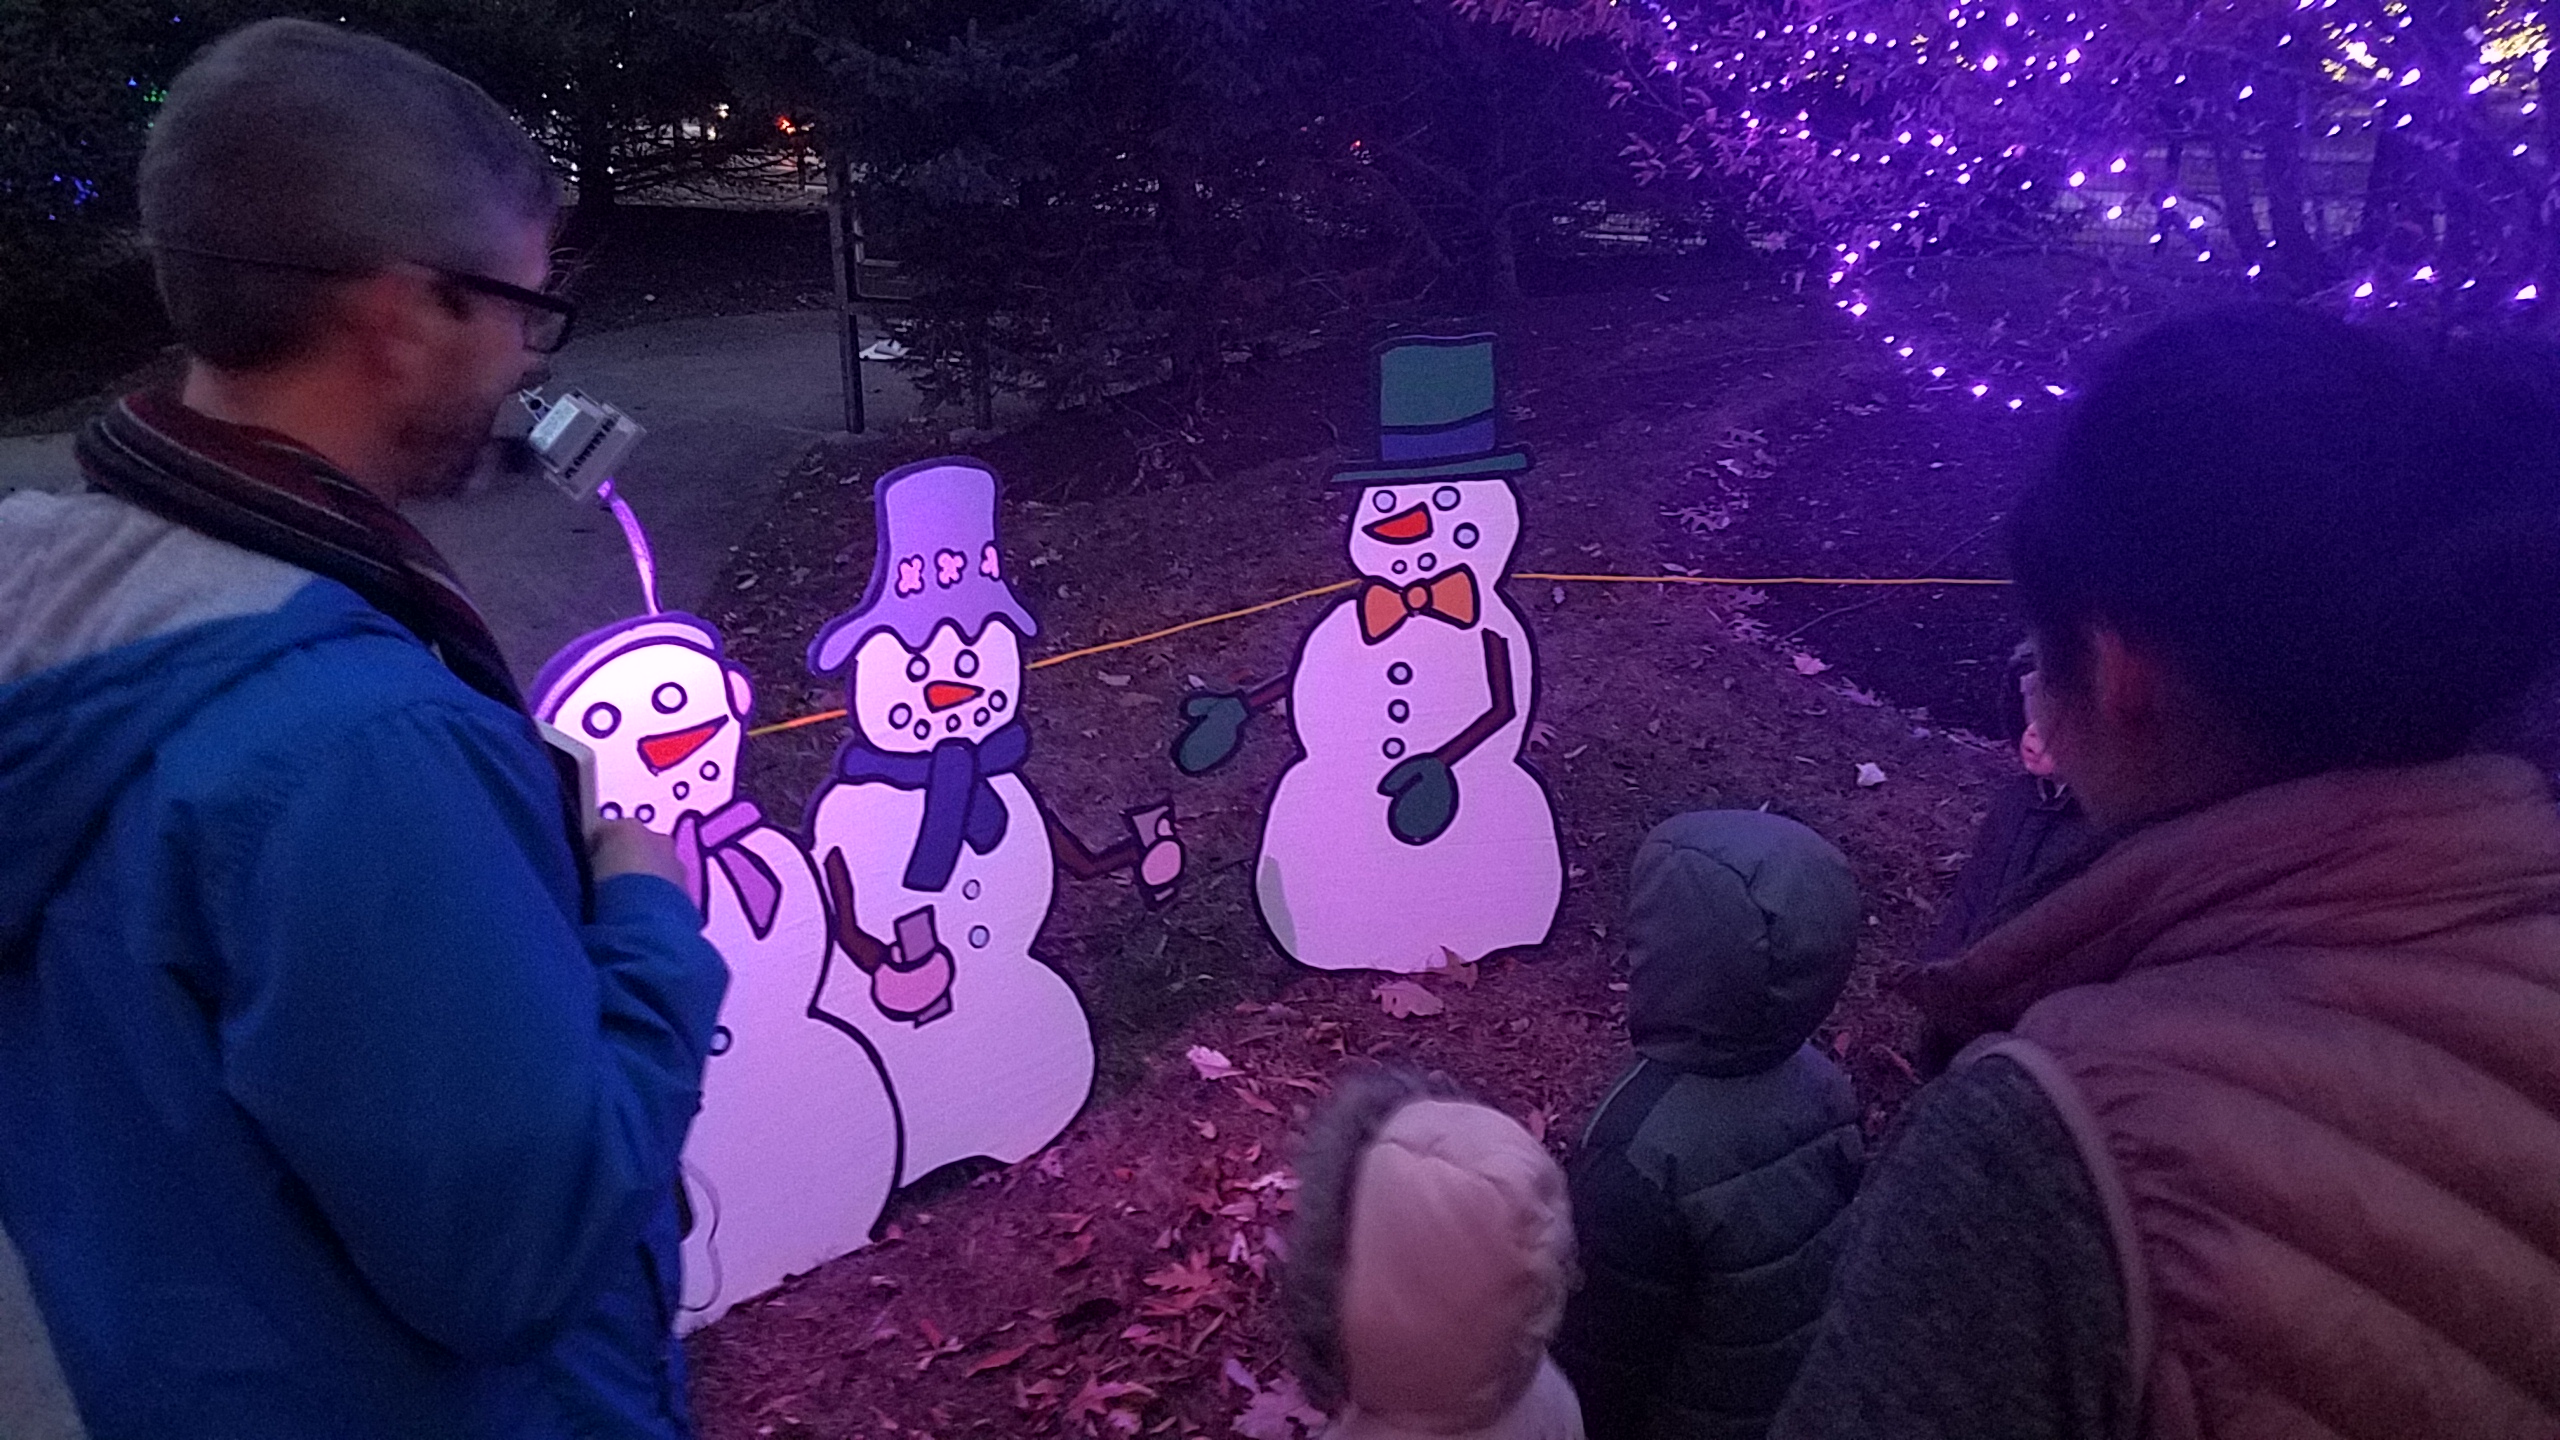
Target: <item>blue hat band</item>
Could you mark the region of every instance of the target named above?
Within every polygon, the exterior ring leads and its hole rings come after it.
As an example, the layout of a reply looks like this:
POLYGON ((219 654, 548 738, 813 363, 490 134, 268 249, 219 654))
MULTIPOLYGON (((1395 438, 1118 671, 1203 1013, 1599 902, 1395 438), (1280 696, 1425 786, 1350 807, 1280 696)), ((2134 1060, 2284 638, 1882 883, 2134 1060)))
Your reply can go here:
POLYGON ((1495 417, 1490 412, 1450 426, 1382 431, 1380 439, 1380 459, 1393 462, 1430 461, 1491 453, 1496 447, 1495 417))

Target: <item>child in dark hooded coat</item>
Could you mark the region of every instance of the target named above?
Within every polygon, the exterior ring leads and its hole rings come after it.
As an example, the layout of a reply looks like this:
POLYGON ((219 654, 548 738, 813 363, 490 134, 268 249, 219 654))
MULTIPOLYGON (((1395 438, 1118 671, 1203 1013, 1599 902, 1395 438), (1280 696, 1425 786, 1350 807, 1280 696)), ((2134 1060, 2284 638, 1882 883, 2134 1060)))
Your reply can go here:
POLYGON ((1631 955, 1629 1026, 1637 1057, 1594 1114, 1569 1169, 1571 1203, 1586 1282, 1570 1300, 1553 1352, 1580 1397, 1590 1440, 1760 1438, 1786 1394, 1820 1317, 1862 1163, 1861 1116, 1846 1075, 1808 1040, 1837 1000, 1850 969, 1863 910, 1845 857, 1809 829, 1782 817, 1743 810, 1682 814, 1650 833, 1631 864, 1627 932, 1631 955))

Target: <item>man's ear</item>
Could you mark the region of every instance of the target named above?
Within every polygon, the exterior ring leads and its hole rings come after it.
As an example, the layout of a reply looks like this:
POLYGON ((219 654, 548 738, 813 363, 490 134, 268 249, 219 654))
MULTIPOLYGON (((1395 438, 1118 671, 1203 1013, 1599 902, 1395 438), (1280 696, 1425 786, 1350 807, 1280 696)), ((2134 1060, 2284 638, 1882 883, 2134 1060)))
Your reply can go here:
POLYGON ((753 704, 752 684, 743 668, 727 667, 724 673, 732 711, 735 717, 742 722, 751 715, 753 704))
POLYGON ((430 277, 400 268, 341 282, 330 321, 333 339, 358 360, 374 380, 400 388, 423 371, 431 370, 439 350, 441 322, 450 322, 451 314, 430 277))

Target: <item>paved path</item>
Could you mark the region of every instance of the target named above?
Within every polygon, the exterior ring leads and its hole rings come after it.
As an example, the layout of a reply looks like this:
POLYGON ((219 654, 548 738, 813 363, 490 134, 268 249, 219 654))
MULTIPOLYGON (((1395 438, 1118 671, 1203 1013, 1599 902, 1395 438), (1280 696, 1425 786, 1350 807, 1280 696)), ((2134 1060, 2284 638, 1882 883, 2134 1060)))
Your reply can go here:
MULTIPOLYGON (((626 412, 648 429, 618 487, 646 526, 656 554, 661 604, 675 610, 703 606, 728 554, 772 498, 783 466, 805 445, 843 425, 834 318, 822 311, 665 322, 615 331, 573 344, 556 360, 553 391, 571 385, 626 412)), ((505 477, 459 499, 415 504, 407 512, 447 554, 481 605, 519 677, 528 680, 550 654, 578 634, 640 611, 642 598, 620 528, 600 507, 575 504, 538 477, 505 477)), ((885 365, 864 365, 870 433, 912 417, 919 403, 912 385, 885 365)))
MULTIPOLYGON (((843 425, 834 317, 818 310, 635 325, 578 341, 556 358, 552 390, 571 385, 626 412, 648 429, 618 487, 644 522, 656 553, 661 604, 674 610, 703 606, 728 554, 773 496, 783 467, 803 446, 843 425)), ((412 505, 407 512, 450 558, 488 617, 518 676, 528 680, 554 650, 583 632, 637 612, 642 600, 620 529, 601 508, 573 503, 537 477, 489 475, 464 497, 412 505)), ((0 490, 65 486, 74 476, 68 435, 0 439, 0 490)), ((908 380, 887 365, 867 364, 868 433, 877 434, 915 415, 920 400, 908 380)), ((1017 422, 1028 409, 1018 399, 999 405, 999 424, 1017 422)))

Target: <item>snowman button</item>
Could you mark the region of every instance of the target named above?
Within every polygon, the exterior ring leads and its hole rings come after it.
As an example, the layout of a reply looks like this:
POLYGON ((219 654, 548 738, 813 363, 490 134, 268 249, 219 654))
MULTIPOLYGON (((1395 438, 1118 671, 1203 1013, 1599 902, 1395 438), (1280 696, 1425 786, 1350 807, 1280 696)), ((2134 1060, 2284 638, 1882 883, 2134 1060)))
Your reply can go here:
POLYGON ((1413 674, 1411 666, 1402 660, 1392 663, 1387 673, 1391 684, 1402 685, 1410 682, 1413 674))
POLYGON ((962 891, 964 899, 973 900, 978 899, 982 891, 982 883, 974 878, 964 882, 962 891))
POLYGON ((1387 712, 1391 722, 1402 723, 1409 718, 1409 704, 1402 699, 1396 699, 1390 702, 1387 712))
POLYGON ((633 813, 635 819, 645 824, 654 820, 656 812, 653 805, 643 804, 636 807, 633 813))
POLYGON ((969 944, 974 948, 984 948, 990 943, 991 935, 989 928, 982 926, 972 926, 967 935, 969 944))
POLYGON ((1400 738, 1390 737, 1384 741, 1382 748, 1385 757, 1391 760, 1400 758, 1405 752, 1405 744, 1400 738))

